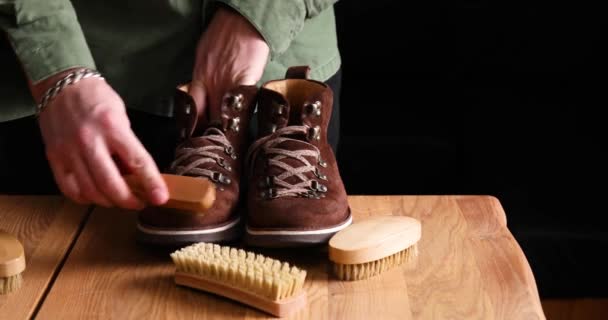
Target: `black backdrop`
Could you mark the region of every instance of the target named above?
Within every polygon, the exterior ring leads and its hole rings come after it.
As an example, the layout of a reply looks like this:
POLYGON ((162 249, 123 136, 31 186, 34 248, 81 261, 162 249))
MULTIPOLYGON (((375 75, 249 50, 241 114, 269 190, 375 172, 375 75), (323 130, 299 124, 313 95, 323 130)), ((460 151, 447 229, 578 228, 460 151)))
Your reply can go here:
POLYGON ((488 1, 428 1, 421 5, 403 1, 350 1, 337 3, 338 33, 343 62, 343 80, 341 100, 341 142, 338 154, 341 172, 349 194, 490 194, 498 197, 507 212, 508 225, 528 257, 543 297, 608 296, 608 280, 604 271, 608 265, 598 261, 603 252, 608 252, 607 211, 601 202, 606 183, 604 142, 598 137, 605 127, 599 111, 607 105, 605 94, 607 64, 606 23, 601 10, 529 1, 510 2, 508 6, 488 1))

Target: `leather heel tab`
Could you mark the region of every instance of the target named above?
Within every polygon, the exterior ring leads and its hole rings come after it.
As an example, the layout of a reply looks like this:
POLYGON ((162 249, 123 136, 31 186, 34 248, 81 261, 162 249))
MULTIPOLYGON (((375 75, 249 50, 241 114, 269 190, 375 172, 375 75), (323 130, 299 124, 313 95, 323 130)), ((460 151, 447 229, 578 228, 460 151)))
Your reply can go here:
POLYGON ((286 72, 285 78, 288 79, 309 79, 310 71, 310 67, 308 66, 292 66, 291 68, 290 66, 286 72))

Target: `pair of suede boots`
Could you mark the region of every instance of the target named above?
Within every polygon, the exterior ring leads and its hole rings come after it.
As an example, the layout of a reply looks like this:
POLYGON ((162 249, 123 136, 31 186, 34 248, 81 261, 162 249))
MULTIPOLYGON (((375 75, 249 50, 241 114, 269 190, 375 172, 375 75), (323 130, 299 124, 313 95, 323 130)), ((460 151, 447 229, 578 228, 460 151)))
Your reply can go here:
POLYGON ((333 151, 327 141, 327 130, 333 106, 333 92, 326 84, 308 79, 309 67, 290 67, 284 79, 267 82, 259 89, 255 86, 238 86, 225 95, 218 115, 208 114, 208 123, 196 125, 199 117, 193 99, 183 90, 178 90, 175 99, 175 112, 182 139, 176 150, 174 161, 165 173, 207 178, 216 184, 216 201, 211 209, 199 215, 168 208, 148 207, 139 213, 137 227, 138 240, 144 243, 162 245, 182 245, 195 242, 229 242, 239 239, 244 234, 245 243, 252 246, 281 247, 310 245, 326 243, 331 236, 352 222, 346 194, 333 151), (249 122, 257 104, 258 135, 250 145, 248 135, 249 122))

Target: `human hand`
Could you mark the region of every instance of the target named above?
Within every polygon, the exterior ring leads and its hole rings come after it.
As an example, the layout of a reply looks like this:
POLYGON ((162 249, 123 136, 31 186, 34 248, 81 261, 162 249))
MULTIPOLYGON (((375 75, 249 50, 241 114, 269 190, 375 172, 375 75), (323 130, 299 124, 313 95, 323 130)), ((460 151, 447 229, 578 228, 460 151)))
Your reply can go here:
POLYGON ((87 78, 65 88, 40 112, 39 123, 46 150, 46 154, 58 186, 66 196, 79 203, 85 204, 92 203, 107 207, 116 206, 128 209, 141 209, 144 205, 144 200, 156 206, 165 203, 168 199, 167 188, 152 158, 130 128, 130 124, 122 99, 105 81, 93 78, 87 78), (139 183, 144 187, 146 200, 137 198, 132 192, 121 175, 115 159, 121 163, 125 169, 139 178, 139 183))
POLYGON ((213 17, 207 29, 202 36, 198 44, 192 82, 189 88, 189 93, 193 98, 197 106, 199 115, 205 115, 206 108, 210 108, 209 114, 216 119, 220 112, 221 101, 224 94, 237 85, 255 85, 261 78, 270 53, 269 47, 262 37, 249 21, 234 11, 224 8, 219 8, 213 17))

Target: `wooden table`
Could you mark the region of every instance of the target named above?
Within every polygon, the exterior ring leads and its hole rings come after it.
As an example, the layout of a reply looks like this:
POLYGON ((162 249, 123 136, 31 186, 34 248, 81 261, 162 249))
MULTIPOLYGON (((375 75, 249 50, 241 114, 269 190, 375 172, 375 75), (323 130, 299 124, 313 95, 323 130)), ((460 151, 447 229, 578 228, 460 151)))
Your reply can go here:
MULTIPOLYGON (((261 253, 290 261, 307 269, 308 306, 292 318, 297 319, 545 319, 533 275, 523 253, 506 226, 505 214, 498 200, 492 197, 470 196, 351 196, 349 200, 356 220, 379 214, 411 216, 421 220, 423 228, 418 257, 414 264, 400 267, 372 279, 356 282, 339 282, 328 275, 327 250, 318 248, 293 251, 265 250, 261 253)), ((45 299, 40 301, 36 319, 80 319, 85 318, 156 319, 260 319, 268 315, 234 302, 199 291, 176 286, 172 280, 173 267, 168 255, 171 251, 146 248, 135 243, 135 213, 108 209, 94 209, 45 299)), ((8 309, 13 320, 31 314, 36 301, 8 309)), ((39 247, 27 246, 26 251, 41 252, 39 247)), ((30 269, 36 269, 36 259, 29 260, 30 269)), ((0 299, 0 316, 7 303, 0 299)), ((26 281, 33 282, 27 275, 26 281)))
POLYGON ((86 207, 73 204, 60 197, 4 196, 0 196, 0 229, 17 236, 23 244, 25 250, 27 267, 23 274, 25 282, 21 289, 9 295, 0 295, 0 319, 28 319, 35 313, 60 267, 83 224, 86 217, 90 210, 86 207))

